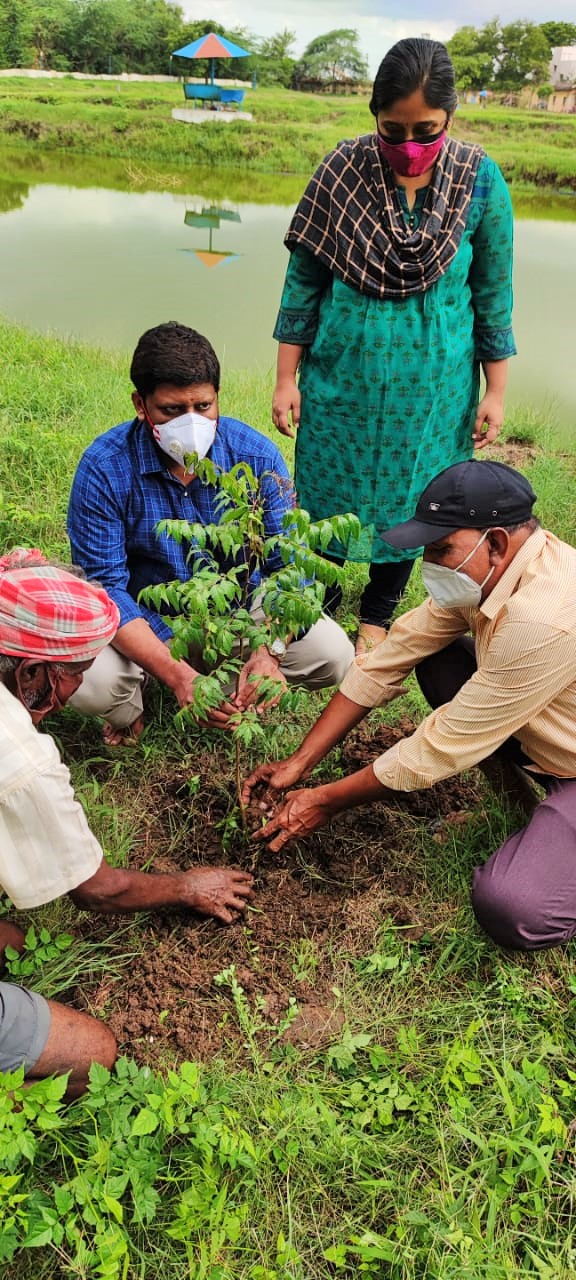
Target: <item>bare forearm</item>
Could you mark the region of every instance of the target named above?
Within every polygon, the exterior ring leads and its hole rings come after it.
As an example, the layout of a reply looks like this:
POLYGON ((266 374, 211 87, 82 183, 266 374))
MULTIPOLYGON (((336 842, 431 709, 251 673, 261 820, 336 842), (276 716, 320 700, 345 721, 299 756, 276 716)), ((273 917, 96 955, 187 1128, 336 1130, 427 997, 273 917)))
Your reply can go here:
POLYGON ((348 732, 365 718, 370 709, 353 702, 337 690, 314 726, 306 736, 296 754, 309 769, 315 766, 346 736, 348 732))
POLYGON ((332 813, 336 814, 363 804, 390 799, 394 796, 394 792, 382 784, 376 776, 372 765, 368 765, 363 769, 333 783, 326 784, 317 789, 321 796, 322 803, 327 805, 332 813))
POLYGON ((277 368, 277 378, 278 382, 288 379, 295 378, 304 349, 302 345, 295 345, 281 342, 278 347, 277 368))
POLYGON ((508 360, 505 359, 497 361, 483 361, 483 370, 486 383, 486 391, 498 395, 503 399, 504 397, 508 373, 508 360))
POLYGON ((178 874, 152 874, 113 868, 103 860, 96 874, 72 891, 69 896, 78 907, 102 914, 132 912, 163 907, 185 906, 185 884, 183 876, 178 874))
POLYGON ((172 658, 167 644, 157 637, 148 623, 144 618, 132 620, 120 628, 114 640, 114 646, 120 652, 170 688, 174 688, 182 664, 172 658))

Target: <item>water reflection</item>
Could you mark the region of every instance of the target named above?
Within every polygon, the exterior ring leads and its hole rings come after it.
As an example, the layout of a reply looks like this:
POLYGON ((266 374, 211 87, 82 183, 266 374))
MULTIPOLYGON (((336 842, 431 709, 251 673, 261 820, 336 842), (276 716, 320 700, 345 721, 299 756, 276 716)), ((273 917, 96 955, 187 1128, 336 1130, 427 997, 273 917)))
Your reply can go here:
POLYGON ((207 228, 209 233, 207 249, 187 248, 182 251, 193 254, 205 267, 210 268, 238 260, 240 255, 231 251, 213 248, 213 231, 219 229, 221 221, 241 223, 241 215, 236 211, 211 205, 197 210, 186 210, 183 223, 190 228, 207 228))
MULTIPOLYGON (((130 350, 145 328, 174 317, 207 333, 226 367, 272 369, 277 351, 272 335, 287 259, 283 238, 305 180, 301 177, 198 169, 160 175, 148 168, 130 169, 118 161, 97 163, 82 158, 71 167, 60 157, 39 156, 34 163, 18 154, 0 159, 0 308, 7 317, 33 328, 79 337, 93 344, 130 350), (233 271, 205 270, 229 264, 233 271)), ((557 410, 566 425, 576 416, 576 386, 573 379, 572 302, 576 289, 576 199, 528 192, 513 196, 516 216, 515 329, 520 356, 510 364, 510 402, 530 403, 536 410, 557 410)))

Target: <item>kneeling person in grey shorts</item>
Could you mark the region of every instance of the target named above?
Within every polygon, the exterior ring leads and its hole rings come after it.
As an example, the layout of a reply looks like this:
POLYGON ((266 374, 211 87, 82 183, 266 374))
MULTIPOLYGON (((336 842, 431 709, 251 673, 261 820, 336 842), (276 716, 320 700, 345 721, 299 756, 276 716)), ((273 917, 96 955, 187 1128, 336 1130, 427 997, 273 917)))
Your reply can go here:
MULTIPOLYGON (((12 1073, 23 1067, 26 1080, 30 1082, 51 1075, 69 1074, 67 1094, 71 1098, 84 1092, 91 1063, 96 1062, 111 1068, 116 1056, 116 1044, 113 1034, 104 1024, 86 1014, 70 1009, 39 994, 11 983, 0 981, 0 1073, 12 1073)), ((19 951, 24 947, 24 935, 15 925, 3 923, 0 927, 0 958, 8 945, 19 951)))

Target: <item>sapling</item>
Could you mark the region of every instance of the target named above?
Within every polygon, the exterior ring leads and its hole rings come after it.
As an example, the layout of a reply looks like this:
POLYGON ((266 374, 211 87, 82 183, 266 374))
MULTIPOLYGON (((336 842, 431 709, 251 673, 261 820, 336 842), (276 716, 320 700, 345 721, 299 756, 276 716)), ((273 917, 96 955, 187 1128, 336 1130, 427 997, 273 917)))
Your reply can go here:
MULTIPOLYGON (((317 622, 322 613, 325 586, 339 581, 343 569, 321 556, 335 538, 343 545, 360 534, 360 523, 355 515, 337 515, 314 524, 305 510, 294 507, 285 513, 281 533, 266 535, 266 503, 274 483, 284 490, 291 482, 271 471, 259 477, 242 461, 225 472, 209 460, 185 459, 203 485, 215 486, 218 522, 205 525, 184 520, 162 520, 157 526, 157 535, 189 544, 190 578, 184 582, 178 580, 145 588, 140 597, 161 612, 172 629, 171 653, 175 659, 187 659, 207 672, 194 681, 192 703, 178 713, 180 717, 191 715, 201 723, 233 693, 238 697, 241 673, 250 652, 299 635, 317 622), (249 609, 256 593, 263 612, 255 616, 249 609)), ((286 689, 283 680, 256 676, 252 704, 231 717, 229 724, 235 743, 237 797, 245 830, 245 818, 241 806, 241 750, 266 734, 260 711, 275 702, 283 711, 295 707, 298 691, 286 689)))

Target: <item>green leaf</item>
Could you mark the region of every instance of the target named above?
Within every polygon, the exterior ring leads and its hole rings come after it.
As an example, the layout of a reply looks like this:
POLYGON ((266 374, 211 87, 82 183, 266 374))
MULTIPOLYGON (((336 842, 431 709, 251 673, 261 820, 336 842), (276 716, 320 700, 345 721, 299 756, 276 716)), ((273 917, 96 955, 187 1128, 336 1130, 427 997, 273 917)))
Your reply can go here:
POLYGON ((50 1244, 52 1240, 53 1230, 51 1226, 38 1226, 32 1229, 31 1234, 26 1237, 23 1242, 26 1248, 39 1248, 50 1244))
POLYGON ((347 1261, 347 1250, 346 1246, 342 1244, 338 1244, 330 1247, 323 1252, 323 1258, 332 1263, 338 1268, 345 1268, 347 1261))
POLYGON ((124 1211, 122 1206, 118 1200, 106 1193, 103 1193, 103 1202, 109 1211, 120 1224, 123 1222, 124 1211))
POLYGON ((111 1077, 110 1071, 105 1067, 97 1062, 93 1062, 90 1067, 89 1074, 89 1079, 90 1083, 89 1088, 90 1092, 98 1092, 103 1089, 109 1084, 111 1077))
POLYGON ((151 1134, 158 1128, 159 1123, 159 1117, 152 1111, 148 1108, 143 1108, 135 1118, 131 1131, 131 1136, 141 1136, 151 1134))

